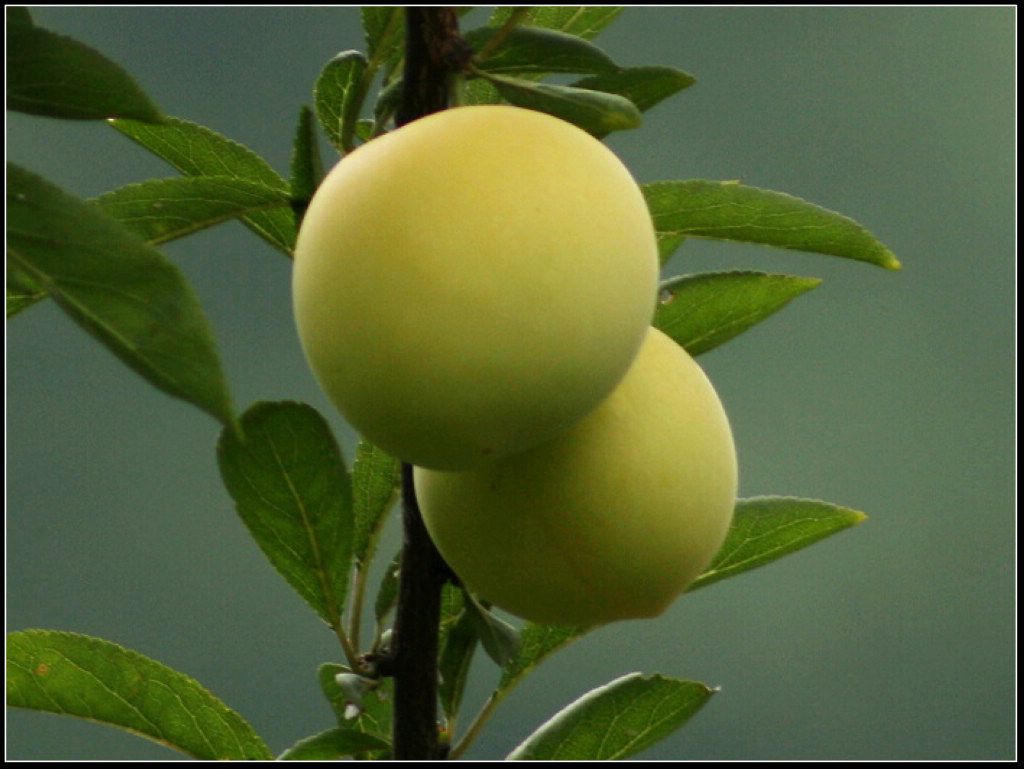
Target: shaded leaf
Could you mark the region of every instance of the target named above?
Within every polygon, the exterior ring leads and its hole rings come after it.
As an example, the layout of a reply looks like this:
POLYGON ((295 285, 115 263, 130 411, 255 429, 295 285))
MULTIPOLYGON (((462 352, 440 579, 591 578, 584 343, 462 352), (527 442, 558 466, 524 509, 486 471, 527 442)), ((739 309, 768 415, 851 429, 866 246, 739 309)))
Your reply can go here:
POLYGON ((317 674, 318 682, 334 713, 340 726, 345 729, 355 729, 390 744, 393 678, 386 678, 378 680, 375 687, 363 694, 362 701, 362 711, 357 713, 349 707, 351 702, 336 680, 338 675, 352 672, 348 667, 332 663, 324 663, 318 669, 317 674))
POLYGON ((502 671, 502 675, 496 690, 503 693, 510 689, 550 655, 574 641, 592 628, 585 626, 557 626, 534 623, 526 623, 519 633, 519 652, 502 671))
POLYGON ((38 630, 29 630, 7 634, 7 705, 78 717, 125 729, 202 760, 246 759, 267 761, 273 757, 265 743, 242 718, 194 680, 151 659, 107 641, 78 634, 38 630))
MULTIPOLYGON (((378 135, 394 116, 401 103, 403 91, 403 80, 401 76, 396 76, 392 81, 382 88, 378 95, 374 108, 374 119, 368 123, 371 130, 361 132, 359 123, 356 129, 357 137, 366 140, 376 131, 378 135)), ((361 125, 366 125, 365 121, 360 121, 361 125)))
MULTIPOLYGON (((527 622, 519 632, 518 652, 503 668, 501 677, 496 687, 491 693, 475 722, 477 726, 489 717, 508 693, 527 675, 549 656, 578 638, 591 629, 590 627, 545 625, 527 622)), ((452 756, 459 755, 467 743, 465 739, 453 749, 452 756)), ((472 648, 467 653, 472 654, 472 648)), ((471 618, 466 622, 472 622, 471 618)))
POLYGON ((351 757, 357 754, 377 750, 390 750, 389 744, 374 736, 354 729, 335 728, 301 740, 279 756, 279 760, 328 761, 351 757))
POLYGON ((401 558, 401 550, 393 558, 385 570, 375 601, 375 618, 379 627, 381 627, 384 619, 397 604, 401 558))
POLYGON ((6 317, 9 319, 46 297, 45 290, 9 260, 6 266, 6 278, 7 300, 6 317))
POLYGON ((351 489, 341 453, 328 425, 314 408, 304 404, 285 402, 259 402, 241 416, 242 436, 224 430, 218 444, 218 460, 221 476, 244 523, 274 567, 332 628, 338 625, 345 599, 352 542, 352 506, 351 489))
POLYGON ((323 179, 325 172, 318 145, 317 131, 313 112, 308 106, 302 106, 292 151, 290 189, 293 208, 296 213, 296 221, 300 224, 310 199, 323 179))
MULTIPOLYGON (((536 27, 519 26, 505 32, 496 48, 483 59, 477 61, 478 68, 487 72, 524 74, 531 73, 577 73, 592 74, 617 72, 619 68, 607 54, 595 45, 582 38, 555 30, 536 27)), ((497 27, 489 26, 467 31, 463 37, 473 50, 479 53, 484 50, 499 31, 497 27)))
POLYGON ((676 238, 692 236, 754 243, 855 259, 891 269, 900 269, 900 264, 889 250, 864 228, 849 218, 789 195, 728 182, 688 180, 658 182, 640 185, 647 201, 657 232, 676 238))
POLYGON ((362 6, 360 12, 369 57, 374 63, 374 68, 387 64, 389 70, 397 61, 403 52, 405 31, 405 16, 403 7, 373 6, 362 6))
POLYGON ((641 115, 638 109, 627 99, 618 95, 489 74, 485 76, 492 83, 503 98, 513 105, 547 113, 569 121, 600 139, 613 131, 635 128, 641 124, 641 115))
MULTIPOLYGON (((284 195, 290 195, 290 185, 261 157, 246 147, 202 126, 176 118, 166 118, 162 125, 153 125, 131 120, 111 120, 110 125, 129 138, 167 162, 178 171, 189 176, 228 176, 244 182, 249 182, 280 191, 284 195)), ((247 215, 241 220, 269 243, 285 253, 291 256, 297 232, 295 215, 289 208, 281 208, 247 215)))
POLYGON ((318 76, 314 89, 314 102, 317 116, 329 139, 339 152, 346 153, 354 149, 354 132, 366 90, 365 77, 369 62, 361 52, 349 50, 338 54, 325 65, 318 76))
POLYGON ((460 102, 466 105, 491 104, 499 104, 505 101, 494 85, 490 82, 482 78, 475 78, 467 81, 463 84, 460 102))
POLYGON ((125 186, 88 201, 150 244, 160 244, 230 220, 257 212, 289 207, 289 198, 280 190, 226 176, 190 176, 155 179, 125 186))
POLYGON ((771 562, 866 520, 866 516, 860 512, 817 500, 772 496, 765 496, 738 500, 731 526, 724 543, 708 568, 687 589, 691 591, 771 562))
POLYGON ((713 695, 715 691, 700 683, 680 680, 657 675, 646 676, 633 672, 589 692, 560 711, 531 735, 508 756, 508 760, 617 760, 627 758, 651 746, 684 725, 713 695))
POLYGON ((227 424, 234 422, 234 413, 210 328, 195 293, 178 269, 160 253, 100 211, 18 166, 8 163, 8 261, 29 281, 51 297, 71 318, 157 388, 193 404, 227 424))
POLYGON ((628 68, 584 78, 571 84, 575 87, 617 94, 630 100, 641 112, 645 112, 663 100, 694 84, 697 79, 683 71, 669 66, 641 66, 628 68))
POLYGON ((653 325, 682 345, 691 355, 696 356, 726 342, 784 307, 789 301, 821 284, 819 279, 746 271, 720 272, 678 276, 662 283, 659 303, 656 308, 653 325))
MULTIPOLYGON (((558 30, 589 40, 595 37, 618 17, 624 7, 605 6, 587 7, 561 6, 535 6, 528 9, 521 19, 522 24, 558 30)), ((501 25, 520 7, 498 7, 492 15, 489 25, 501 25)))
POLYGON ((397 497, 401 482, 400 463, 396 459, 365 439, 361 439, 357 447, 351 476, 354 516, 353 557, 358 567, 364 567, 372 560, 380 530, 386 522, 388 513, 397 497))
POLYGON ((9 29, 18 25, 29 26, 34 26, 34 22, 27 7, 15 6, 5 6, 5 14, 6 24, 9 29))
POLYGON ((517 657, 519 649, 519 636, 517 630, 496 616, 486 608, 482 606, 471 595, 466 594, 464 609, 472 627, 487 654, 498 666, 503 668, 517 657))
POLYGON ((8 24, 6 41, 7 95, 7 108, 29 114, 56 118, 94 120, 120 117, 155 123, 164 119, 160 111, 126 71, 98 51, 76 40, 33 25, 27 12, 15 15, 15 23, 8 24))
POLYGON ((446 627, 441 640, 438 666, 439 678, 439 697, 444 715, 450 721, 454 719, 460 708, 473 656, 479 639, 475 626, 476 621, 469 611, 463 610, 446 627))

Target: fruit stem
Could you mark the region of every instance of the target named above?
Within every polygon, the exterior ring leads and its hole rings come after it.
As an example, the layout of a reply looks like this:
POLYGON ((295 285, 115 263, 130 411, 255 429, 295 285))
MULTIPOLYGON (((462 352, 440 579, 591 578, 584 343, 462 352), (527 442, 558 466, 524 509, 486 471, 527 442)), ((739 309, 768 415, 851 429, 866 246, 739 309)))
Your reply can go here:
MULTIPOLYGON (((442 588, 449 577, 450 571, 426 531, 415 495, 411 465, 402 464, 402 497, 403 543, 395 624, 387 668, 394 679, 393 748, 392 759, 397 760, 435 760, 442 757, 445 749, 439 743, 438 704, 438 655, 442 588)), ((453 7, 406 7, 405 65, 401 103, 395 116, 399 126, 448 107, 453 77, 464 68, 473 54, 459 34, 458 17, 453 7)))

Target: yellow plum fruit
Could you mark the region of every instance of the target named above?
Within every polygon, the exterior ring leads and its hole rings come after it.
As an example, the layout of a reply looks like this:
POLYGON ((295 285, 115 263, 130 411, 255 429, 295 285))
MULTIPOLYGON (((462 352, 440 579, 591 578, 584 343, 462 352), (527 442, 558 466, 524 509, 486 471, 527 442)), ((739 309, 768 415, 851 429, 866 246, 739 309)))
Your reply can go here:
POLYGON ((737 462, 730 426, 718 396, 701 368, 681 346, 652 327, 633 365, 609 398, 565 433, 526 452, 464 472, 443 472, 414 468, 415 488, 425 524, 441 554, 468 588, 512 614, 540 623, 583 625, 659 615, 706 568, 722 544, 731 521, 737 493, 737 462))
POLYGON ((565 121, 528 109, 492 105, 458 107, 424 117, 364 144, 342 159, 327 176, 309 204, 297 241, 293 274, 294 313, 303 350, 323 390, 356 431, 405 462, 443 470, 460 470, 528 449, 564 431, 603 401, 622 378, 639 349, 652 318, 657 297, 658 261, 655 232, 641 190, 621 161, 599 141, 565 121))

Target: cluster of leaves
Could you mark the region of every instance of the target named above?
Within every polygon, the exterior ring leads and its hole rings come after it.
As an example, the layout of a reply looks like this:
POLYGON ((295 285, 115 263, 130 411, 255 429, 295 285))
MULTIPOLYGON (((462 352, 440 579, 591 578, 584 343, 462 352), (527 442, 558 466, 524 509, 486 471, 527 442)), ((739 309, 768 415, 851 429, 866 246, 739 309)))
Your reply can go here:
MULTIPOLYGON (((25 8, 7 8, 8 109, 54 118, 100 120, 177 169, 179 175, 121 187, 92 200, 80 200, 31 172, 8 162, 7 316, 48 298, 155 387, 205 410, 224 425, 216 454, 224 482, 245 525, 274 567, 336 634, 347 664, 322 664, 318 679, 336 718, 335 727, 294 744, 281 758, 387 757, 392 712, 388 680, 373 676, 359 642, 369 567, 399 483, 398 462, 364 440, 349 471, 326 420, 307 404, 261 401, 237 415, 203 310, 182 274, 156 246, 233 218, 290 257, 303 208, 324 174, 317 141, 321 130, 342 156, 388 129, 395 110, 403 60, 404 16, 401 8, 367 7, 362 12, 367 52, 343 51, 325 65, 315 84, 312 108, 301 108, 288 180, 252 151, 200 125, 163 114, 124 71, 92 48, 36 26, 25 8), (365 104, 376 86, 372 110, 365 104)), ((137 732, 199 759, 273 758, 270 748, 240 716, 187 676, 107 641, 64 632, 29 630, 8 634, 7 697, 12 706, 79 716, 137 732)), ((599 137, 639 125, 642 113, 695 82, 687 73, 665 66, 620 67, 590 41, 622 11, 613 7, 498 8, 486 24, 463 35, 476 53, 453 98, 465 104, 502 102, 556 114, 599 137), (552 73, 582 77, 567 86, 543 82, 552 73)), ((734 183, 690 180, 642 184, 666 261, 688 236, 734 240, 845 257, 895 269, 900 265, 886 248, 855 222, 802 200, 734 183)), ((589 629, 527 624, 516 632, 463 590, 445 586, 441 626, 440 697, 452 757, 460 755, 504 696, 542 661, 589 629), (478 646, 502 667, 496 689, 466 728, 456 732, 467 672, 478 646)), ((520 759, 601 759, 631 756, 680 727, 714 692, 700 683, 634 672, 588 693, 541 726, 508 757, 520 759)), ((654 323, 696 356, 727 341, 817 285, 816 279, 748 271, 689 274, 666 281, 654 323)), ((720 553, 690 591, 771 561, 862 521, 863 514, 828 503, 789 497, 739 499, 733 526, 720 553)), ((371 654, 385 650, 397 581, 395 560, 376 593, 371 654)))

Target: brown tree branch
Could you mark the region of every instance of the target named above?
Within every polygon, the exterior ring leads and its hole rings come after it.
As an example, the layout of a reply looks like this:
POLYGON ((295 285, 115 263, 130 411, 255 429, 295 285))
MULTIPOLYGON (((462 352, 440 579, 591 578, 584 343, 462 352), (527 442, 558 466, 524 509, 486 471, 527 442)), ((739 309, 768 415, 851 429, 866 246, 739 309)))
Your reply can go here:
MULTIPOLYGON (((439 745, 438 714, 438 638, 442 589, 451 572, 433 544, 424 526, 415 495, 411 465, 402 464, 403 546, 400 569, 399 591, 391 651, 387 663, 388 673, 394 677, 393 760, 431 760, 441 758, 445 748, 439 745)), ((457 16, 453 8, 406 8, 406 55, 402 98, 395 122, 402 125, 447 107, 452 77, 465 66, 471 53, 459 34, 457 16)))

